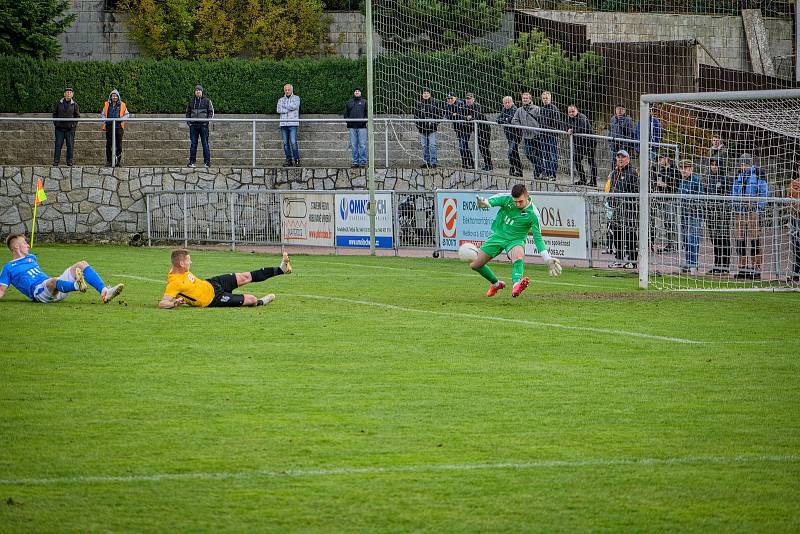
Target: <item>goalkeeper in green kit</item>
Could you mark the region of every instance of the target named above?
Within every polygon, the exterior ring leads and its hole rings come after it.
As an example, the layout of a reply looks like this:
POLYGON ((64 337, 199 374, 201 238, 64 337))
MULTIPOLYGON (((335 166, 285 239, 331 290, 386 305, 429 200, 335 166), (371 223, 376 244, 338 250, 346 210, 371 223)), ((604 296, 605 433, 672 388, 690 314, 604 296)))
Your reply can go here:
POLYGON ((505 282, 498 279, 487 263, 505 249, 512 262, 512 297, 518 297, 528 286, 530 282, 529 278, 524 276, 524 246, 530 230, 537 249, 548 267, 550 276, 559 276, 562 270, 559 260, 550 256, 541 234, 540 219, 538 210, 531 200, 525 186, 517 183, 511 190, 511 195, 496 195, 487 199, 477 196, 477 205, 483 208, 500 207, 491 228, 492 234, 480 248, 477 258, 469 266, 492 284, 485 295, 490 298, 506 286, 505 282))

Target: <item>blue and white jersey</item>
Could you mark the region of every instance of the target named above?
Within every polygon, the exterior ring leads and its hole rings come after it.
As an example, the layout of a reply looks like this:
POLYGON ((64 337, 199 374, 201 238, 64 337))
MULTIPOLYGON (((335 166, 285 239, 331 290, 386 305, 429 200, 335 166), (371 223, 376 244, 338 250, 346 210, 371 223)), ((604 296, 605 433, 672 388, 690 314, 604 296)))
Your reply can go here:
POLYGON ((8 286, 12 285, 18 290, 32 300, 34 300, 33 293, 34 289, 49 278, 41 269, 35 255, 29 254, 25 256, 8 262, 4 265, 0 274, 0 285, 8 286))

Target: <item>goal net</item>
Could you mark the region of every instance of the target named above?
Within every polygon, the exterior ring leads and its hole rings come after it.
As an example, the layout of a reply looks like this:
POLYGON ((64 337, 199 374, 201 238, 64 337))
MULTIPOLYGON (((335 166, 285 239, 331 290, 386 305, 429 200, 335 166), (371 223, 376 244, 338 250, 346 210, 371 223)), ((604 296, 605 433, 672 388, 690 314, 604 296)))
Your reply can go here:
POLYGON ((650 128, 643 128, 640 173, 640 190, 648 192, 640 204, 639 252, 640 256, 640 280, 643 286, 664 289, 697 289, 726 290, 800 288, 800 89, 761 92, 675 94, 642 96, 641 116, 649 118, 650 128), (679 145, 680 160, 675 161, 672 153, 647 145, 653 129, 660 129, 663 137, 679 145))

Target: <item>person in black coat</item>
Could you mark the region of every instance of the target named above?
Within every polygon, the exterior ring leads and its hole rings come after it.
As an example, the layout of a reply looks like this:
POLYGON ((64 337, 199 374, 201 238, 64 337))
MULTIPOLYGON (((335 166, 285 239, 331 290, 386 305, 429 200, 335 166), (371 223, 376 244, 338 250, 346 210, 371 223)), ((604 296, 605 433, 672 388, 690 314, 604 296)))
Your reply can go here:
MULTIPOLYGON (((714 257, 714 267, 706 274, 726 274, 730 273, 732 203, 728 201, 719 199, 709 199, 706 205, 706 226, 713 245, 714 257)), ((706 186, 706 194, 718 196, 730 196, 733 185, 733 179, 725 172, 723 159, 711 158, 709 162, 709 167, 706 186)))
MULTIPOLYGON (((578 136, 573 138, 573 165, 577 169, 579 176, 579 180, 575 182, 575 185, 582 185, 597 186, 597 167, 595 158, 596 146, 596 139, 591 137, 586 137, 578 136), (583 163, 584 158, 588 159, 591 179, 587 181, 583 163)), ((582 113, 580 113, 575 105, 569 105, 567 111, 566 130, 568 134, 575 136, 581 134, 594 135, 595 132, 588 118, 582 113)))
MULTIPOLYGON (((207 120, 191 121, 186 121, 190 129, 190 146, 188 167, 195 167, 198 137, 202 145, 204 164, 206 168, 210 166, 211 155, 209 145, 209 124, 207 120)), ((212 102, 203 94, 203 87, 198 84, 195 88, 195 93, 193 98, 189 102, 187 106, 186 115, 186 119, 211 119, 214 115, 214 110, 212 102)))
MULTIPOLYGON (((55 136, 53 166, 59 166, 62 147, 65 141, 67 149, 66 152, 67 165, 72 166, 74 162, 74 144, 77 122, 73 121, 54 121, 55 136)), ((78 105, 73 98, 74 92, 71 87, 66 87, 64 93, 64 97, 57 102, 53 109, 53 118, 63 119, 70 118, 80 118, 80 114, 78 105)))
POLYGON ((430 88, 423 88, 420 100, 416 103, 414 113, 415 124, 417 128, 423 153, 423 162, 420 168, 436 168, 438 164, 437 137, 438 124, 437 120, 442 118, 442 108, 438 101, 432 98, 430 88))
POLYGON ((349 133, 352 156, 352 168, 366 167, 367 159, 367 101, 362 96, 361 87, 354 88, 353 97, 345 104, 344 119, 363 119, 361 120, 348 120, 346 123, 349 133))
MULTIPOLYGON (((491 129, 490 125, 483 123, 479 123, 477 128, 478 146, 484 164, 483 171, 491 171, 493 168, 490 150, 491 136, 491 129)), ((464 113, 466 121, 486 121, 486 116, 482 113, 480 104, 475 101, 475 97, 473 93, 467 93, 465 98, 464 109, 464 113)), ((470 123, 470 132, 474 127, 470 123)))
POLYGON ((508 155, 510 168, 509 172, 510 176, 519 177, 523 176, 522 169, 522 165, 519 153, 519 144, 521 137, 519 129, 510 126, 516 113, 517 109, 511 96, 505 96, 502 100, 502 107, 497 118, 497 123, 504 125, 503 130, 508 143, 508 155))
POLYGON ((466 120, 463 101, 459 100, 453 92, 447 94, 447 102, 445 106, 445 117, 453 122, 453 128, 458 139, 458 143, 463 169, 474 169, 474 164, 473 155, 469 143, 471 135, 471 130, 470 125, 465 122, 466 120))

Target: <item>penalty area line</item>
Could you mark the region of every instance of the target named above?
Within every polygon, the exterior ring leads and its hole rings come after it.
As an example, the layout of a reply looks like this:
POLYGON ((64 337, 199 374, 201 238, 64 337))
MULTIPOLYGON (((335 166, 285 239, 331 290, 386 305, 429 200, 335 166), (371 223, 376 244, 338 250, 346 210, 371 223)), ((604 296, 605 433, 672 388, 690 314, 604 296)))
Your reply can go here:
POLYGON ((87 475, 55 477, 0 479, 0 486, 46 486, 66 484, 120 483, 176 481, 250 480, 264 478, 303 478, 415 473, 460 472, 487 470, 531 470, 538 469, 630 466, 634 467, 643 466, 647 467, 697 465, 744 465, 770 463, 800 463, 800 456, 788 455, 742 456, 694 456, 663 458, 640 458, 565 460, 542 460, 526 462, 513 462, 411 465, 389 466, 346 467, 270 470, 171 473, 162 473, 135 475, 87 475))

